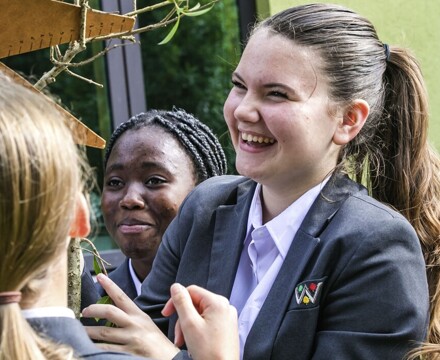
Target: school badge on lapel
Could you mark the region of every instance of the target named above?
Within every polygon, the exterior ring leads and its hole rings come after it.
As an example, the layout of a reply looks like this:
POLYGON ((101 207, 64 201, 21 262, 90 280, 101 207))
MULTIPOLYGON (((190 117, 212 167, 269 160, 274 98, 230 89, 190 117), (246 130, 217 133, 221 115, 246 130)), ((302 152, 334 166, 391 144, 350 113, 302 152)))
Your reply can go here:
POLYGON ((323 281, 317 281, 309 280, 311 281, 306 281, 298 284, 295 288, 295 293, 296 301, 298 305, 314 305, 318 303, 319 298, 323 281))

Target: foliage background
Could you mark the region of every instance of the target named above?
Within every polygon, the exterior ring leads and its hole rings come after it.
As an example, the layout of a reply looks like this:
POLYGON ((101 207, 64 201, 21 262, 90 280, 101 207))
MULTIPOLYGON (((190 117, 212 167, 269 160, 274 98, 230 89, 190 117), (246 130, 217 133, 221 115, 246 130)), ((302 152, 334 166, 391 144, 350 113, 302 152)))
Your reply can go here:
MULTIPOLYGON (((148 108, 171 109, 174 105, 192 113, 213 129, 227 153, 229 173, 235 173, 234 153, 223 117, 223 104, 231 86, 231 74, 241 54, 239 34, 237 8, 235 0, 220 0, 209 13, 197 17, 183 17, 175 37, 165 45, 157 45, 168 33, 170 27, 140 34, 144 78, 139 80, 144 82, 148 108)), ((105 58, 100 58, 90 64, 74 69, 79 75, 92 79, 104 85, 102 89, 64 73, 57 77, 56 82, 45 89, 74 115, 107 140, 113 131, 110 110, 106 72, 105 58)), ((100 192, 102 188, 104 151, 87 147, 87 155, 91 164, 95 168, 98 186, 91 195, 92 209, 96 219, 95 233, 97 245, 100 250, 117 247, 109 238, 104 227, 100 209, 100 192)), ((20 73, 34 83, 52 66, 49 60, 49 49, 41 50, 1 59, 6 65, 20 73)), ((165 11, 157 11, 140 15, 138 19, 140 27, 162 19, 165 11)), ((99 52, 104 44, 94 43, 74 60, 79 61, 99 52)), ((156 3, 156 0, 138 0, 138 8, 156 3)), ((90 6, 99 10, 99 0, 89 0, 90 6)), ((210 0, 201 0, 202 5, 210 0)), ((135 44, 127 46, 140 46, 135 44)))
MULTIPOLYGON (((235 173, 234 155, 223 116, 223 105, 231 86, 231 74, 235 67, 241 53, 236 5, 234 0, 222 0, 216 4, 212 10, 202 16, 183 19, 175 36, 170 43, 160 46, 155 45, 161 41, 169 29, 163 29, 159 31, 141 34, 141 45, 147 102, 147 106, 151 108, 169 109, 174 105, 192 113, 202 121, 212 128, 227 152, 229 173, 235 173)), ((139 20, 140 27, 158 21, 164 16, 164 11, 140 15, 139 20)), ((138 8, 149 2, 144 0, 138 2, 138 8)))

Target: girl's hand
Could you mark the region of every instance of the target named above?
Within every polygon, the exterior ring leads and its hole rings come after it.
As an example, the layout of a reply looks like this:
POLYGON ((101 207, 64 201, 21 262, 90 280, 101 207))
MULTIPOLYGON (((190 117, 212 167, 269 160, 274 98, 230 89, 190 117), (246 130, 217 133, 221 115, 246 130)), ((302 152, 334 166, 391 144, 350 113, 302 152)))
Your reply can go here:
POLYGON ((172 359, 179 351, 155 324, 149 316, 139 309, 135 303, 109 278, 102 274, 97 274, 97 280, 112 300, 116 306, 108 305, 95 304, 83 309, 82 314, 86 317, 104 318, 113 323, 117 327, 92 326, 86 327, 86 331, 92 339, 105 342, 97 344, 100 348, 107 350, 114 351, 128 352, 143 356, 166 360, 172 359))
POLYGON ((198 286, 192 285, 186 288, 179 284, 173 284, 171 287, 171 298, 165 306, 162 312, 163 316, 171 316, 176 310, 180 319, 176 322, 175 335, 175 342, 178 347, 185 343, 193 359, 198 360, 217 360, 221 359, 234 360, 239 360, 239 345, 237 311, 229 302, 225 297, 215 294, 198 286))

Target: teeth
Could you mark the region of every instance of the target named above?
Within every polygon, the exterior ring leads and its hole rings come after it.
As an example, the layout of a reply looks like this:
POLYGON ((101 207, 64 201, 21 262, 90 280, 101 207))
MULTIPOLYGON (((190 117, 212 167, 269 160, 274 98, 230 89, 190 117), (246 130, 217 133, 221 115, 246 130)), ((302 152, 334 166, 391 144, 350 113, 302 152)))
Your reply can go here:
POLYGON ((263 143, 268 144, 268 143, 272 144, 276 141, 272 138, 270 138, 259 136, 253 136, 250 134, 242 133, 241 136, 244 141, 260 143, 261 144, 263 143))

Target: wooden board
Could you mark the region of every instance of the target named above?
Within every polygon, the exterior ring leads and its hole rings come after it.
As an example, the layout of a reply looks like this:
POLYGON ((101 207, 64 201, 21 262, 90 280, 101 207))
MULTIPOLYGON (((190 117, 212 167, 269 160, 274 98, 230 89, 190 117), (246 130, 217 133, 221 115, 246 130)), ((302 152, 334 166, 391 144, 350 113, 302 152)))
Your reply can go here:
POLYGON ((18 83, 45 97, 63 114, 66 121, 70 121, 73 125, 73 134, 75 142, 80 145, 84 145, 92 147, 101 149, 105 148, 106 141, 98 135, 89 128, 66 110, 60 106, 51 99, 38 90, 29 82, 7 66, 0 62, 0 71, 6 74, 18 83))
MULTIPOLYGON (((80 39, 81 7, 53 0, 0 0, 0 58, 21 54, 80 39)), ((90 38, 128 31, 132 29, 135 22, 134 18, 89 9, 87 13, 86 30, 86 37, 90 38)))

